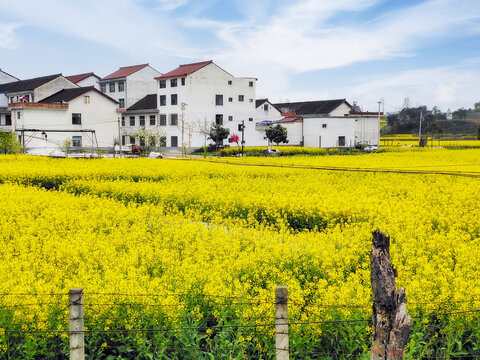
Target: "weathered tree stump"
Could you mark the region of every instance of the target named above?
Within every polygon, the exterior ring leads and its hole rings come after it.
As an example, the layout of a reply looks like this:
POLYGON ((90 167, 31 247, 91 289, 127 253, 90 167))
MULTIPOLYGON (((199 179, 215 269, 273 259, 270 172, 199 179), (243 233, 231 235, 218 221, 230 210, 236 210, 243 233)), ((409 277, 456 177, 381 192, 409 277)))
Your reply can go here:
POLYGON ((396 271, 390 263, 390 255, 389 251, 390 239, 386 234, 376 230, 373 234, 372 250, 370 255, 371 271, 371 281, 374 301, 373 304, 373 340, 371 352, 371 360, 396 360, 403 359, 404 349, 409 339, 411 327, 411 318, 406 312, 406 298, 405 289, 401 288, 395 290, 395 283, 396 271))

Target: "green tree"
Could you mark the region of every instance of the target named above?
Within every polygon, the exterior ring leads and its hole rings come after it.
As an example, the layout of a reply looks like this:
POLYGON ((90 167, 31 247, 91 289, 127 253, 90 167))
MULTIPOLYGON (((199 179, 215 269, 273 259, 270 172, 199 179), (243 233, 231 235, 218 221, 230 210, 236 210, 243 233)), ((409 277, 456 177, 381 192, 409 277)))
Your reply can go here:
POLYGON ((479 125, 476 132, 476 137, 479 141, 480 139, 480 125, 479 125))
POLYGON ((265 131, 267 139, 271 142, 275 143, 277 146, 281 143, 288 143, 287 134, 287 129, 281 125, 277 124, 276 126, 269 126, 265 131))
POLYGON ((227 139, 229 134, 230 134, 230 130, 221 126, 222 125, 216 124, 211 127, 209 132, 208 134, 208 138, 214 142, 216 146, 216 150, 218 151, 219 147, 223 144, 223 140, 227 139))
POLYGON ((142 153, 146 154, 162 145, 160 144, 165 141, 165 134, 161 133, 156 130, 148 130, 143 128, 139 128, 136 132, 130 133, 130 136, 134 137, 135 139, 139 143, 142 153))
POLYGON ((15 133, 13 132, 1 132, 0 130, 0 153, 7 154, 15 154, 20 152, 20 148, 21 148, 20 144, 16 139, 15 133))

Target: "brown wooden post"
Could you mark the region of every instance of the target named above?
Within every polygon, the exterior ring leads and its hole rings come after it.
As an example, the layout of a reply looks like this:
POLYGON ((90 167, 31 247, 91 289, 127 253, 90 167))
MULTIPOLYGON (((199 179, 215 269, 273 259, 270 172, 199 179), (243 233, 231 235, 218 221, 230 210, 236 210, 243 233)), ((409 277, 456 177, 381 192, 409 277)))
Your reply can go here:
POLYGON ((276 314, 275 320, 276 326, 276 360, 289 360, 289 350, 288 307, 288 291, 286 286, 277 286, 275 290, 275 294, 276 314))
POLYGON ((84 341, 84 312, 83 289, 79 288, 74 288, 69 291, 69 329, 70 351, 70 360, 85 360, 84 341))
POLYGON ((409 339, 411 327, 411 318, 406 312, 406 298, 405 289, 401 288, 395 290, 395 278, 397 275, 396 271, 390 263, 390 255, 389 251, 390 239, 385 233, 376 230, 373 234, 372 249, 370 257, 371 269, 371 281, 373 293, 373 340, 371 352, 371 360, 398 360, 403 359, 404 349, 409 339))

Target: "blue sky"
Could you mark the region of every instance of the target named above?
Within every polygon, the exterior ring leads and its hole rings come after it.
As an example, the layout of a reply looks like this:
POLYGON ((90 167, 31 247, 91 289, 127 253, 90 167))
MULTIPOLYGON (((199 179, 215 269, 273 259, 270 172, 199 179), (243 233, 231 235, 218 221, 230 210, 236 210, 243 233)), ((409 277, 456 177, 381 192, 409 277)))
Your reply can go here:
POLYGON ((356 101, 365 110, 376 111, 379 99, 384 98, 386 111, 399 110, 407 96, 411 105, 437 106, 442 110, 473 107, 474 103, 480 101, 480 0, 181 0, 25 0, 16 3, 5 0, 0 0, 0 69, 23 79, 57 73, 69 75, 93 71, 102 78, 122 66, 148 63, 159 71, 167 72, 184 63, 212 60, 235 76, 252 76, 258 78, 257 98, 267 97, 273 102, 345 98, 351 102, 356 101))

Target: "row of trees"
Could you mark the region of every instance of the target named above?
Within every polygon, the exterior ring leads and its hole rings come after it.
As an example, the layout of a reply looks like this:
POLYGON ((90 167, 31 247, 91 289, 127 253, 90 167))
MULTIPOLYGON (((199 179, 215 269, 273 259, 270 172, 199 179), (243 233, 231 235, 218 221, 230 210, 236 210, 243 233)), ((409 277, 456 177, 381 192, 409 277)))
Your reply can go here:
MULTIPOLYGON (((277 146, 281 143, 288 143, 287 134, 287 129, 281 125, 277 124, 276 126, 269 126, 266 130, 266 136, 270 143, 275 143, 277 146)), ((228 138, 230 133, 230 130, 219 125, 213 125, 209 131, 208 138, 214 142, 217 150, 222 145, 224 140, 228 138)), ((230 141, 239 145, 240 139, 237 134, 233 134, 229 137, 230 141)))
POLYGON ((477 117, 480 117, 480 102, 475 104, 475 109, 458 109, 451 114, 451 118, 445 113, 435 106, 429 110, 426 106, 408 107, 404 107, 401 111, 388 115, 387 120, 387 125, 382 130, 382 134, 411 133, 418 133, 421 121, 422 133, 429 134, 433 136, 440 136, 444 133, 473 134, 477 129, 476 123, 469 120, 466 118, 478 113, 477 117))

